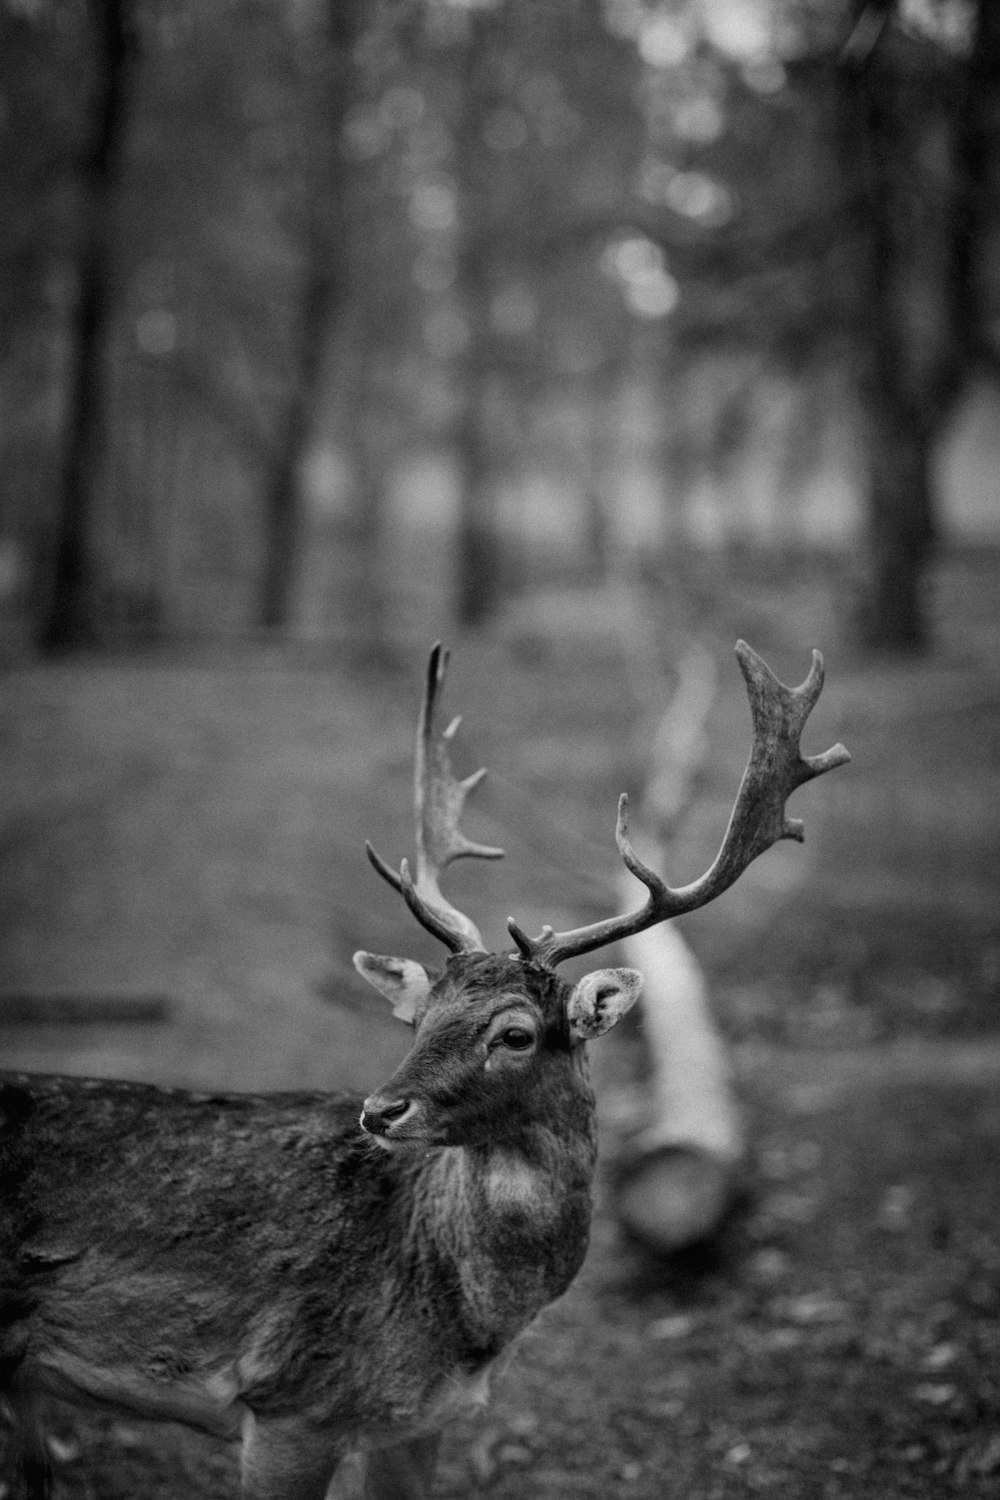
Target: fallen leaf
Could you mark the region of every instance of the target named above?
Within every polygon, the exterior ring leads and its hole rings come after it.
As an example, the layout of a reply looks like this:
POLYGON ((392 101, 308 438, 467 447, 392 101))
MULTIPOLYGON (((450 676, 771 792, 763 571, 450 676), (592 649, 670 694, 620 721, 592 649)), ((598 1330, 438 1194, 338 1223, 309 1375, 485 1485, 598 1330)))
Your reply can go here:
POLYGON ((983 1475, 991 1475, 1000 1470, 1000 1434, 991 1438, 980 1452, 971 1462, 969 1466, 972 1472, 983 1475))
POLYGON ((957 1396, 957 1388, 954 1384, 946 1382, 923 1382, 914 1387, 911 1393, 914 1399, 924 1404, 939 1407, 945 1405, 957 1396))
POLYGON ((524 1444, 506 1443, 497 1449, 496 1458, 498 1464, 523 1466, 531 1463, 534 1456, 531 1449, 524 1444))
POLYGON ((897 1184, 891 1186, 886 1190, 877 1213, 877 1223, 884 1229, 895 1232, 904 1231, 909 1228, 916 1199, 915 1191, 908 1184, 897 1184))
POLYGON ((784 1300, 779 1306, 782 1313, 791 1322, 802 1325, 809 1324, 828 1324, 843 1321, 848 1317, 850 1311, 846 1303, 824 1291, 815 1291, 784 1300))
POLYGON ((961 1352, 957 1344, 944 1342, 933 1347, 924 1357, 921 1362, 921 1368, 926 1371, 931 1372, 941 1371, 954 1363, 961 1352))
POLYGON ((46 1445, 54 1461, 59 1464, 66 1464, 73 1461, 79 1457, 81 1450, 80 1444, 72 1439, 63 1439, 49 1434, 46 1438, 46 1445))
POLYGON ((695 1320, 693 1316, 686 1314, 677 1314, 655 1320, 648 1325, 647 1330, 650 1337, 659 1341, 677 1340, 688 1336, 693 1330, 695 1326, 695 1320))
POLYGON ((753 1254, 748 1265, 749 1275, 756 1281, 771 1283, 781 1280, 789 1271, 789 1258, 785 1252, 774 1246, 764 1246, 753 1254))

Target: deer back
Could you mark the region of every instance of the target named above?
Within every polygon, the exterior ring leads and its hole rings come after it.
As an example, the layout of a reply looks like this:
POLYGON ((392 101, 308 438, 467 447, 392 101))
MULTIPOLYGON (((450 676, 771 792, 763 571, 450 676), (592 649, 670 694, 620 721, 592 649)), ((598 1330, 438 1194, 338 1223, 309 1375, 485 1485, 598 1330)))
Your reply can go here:
POLYGON ((4 1334, 7 1367, 17 1361, 19 1383, 106 1400, 151 1416, 174 1415, 214 1430, 238 1431, 243 1407, 309 1400, 312 1355, 326 1360, 326 1389, 349 1390, 359 1370, 341 1335, 375 1308, 393 1242, 387 1228, 406 1224, 399 1173, 358 1135, 358 1101, 304 1093, 266 1096, 198 1095, 134 1084, 59 1078, 7 1078, 0 1100, 5 1122, 0 1132, 0 1169, 8 1186, 2 1209, 3 1286, 15 1311, 4 1334), (305 1329, 314 1342, 306 1358, 305 1329), (324 1292, 336 1314, 324 1309, 324 1292))

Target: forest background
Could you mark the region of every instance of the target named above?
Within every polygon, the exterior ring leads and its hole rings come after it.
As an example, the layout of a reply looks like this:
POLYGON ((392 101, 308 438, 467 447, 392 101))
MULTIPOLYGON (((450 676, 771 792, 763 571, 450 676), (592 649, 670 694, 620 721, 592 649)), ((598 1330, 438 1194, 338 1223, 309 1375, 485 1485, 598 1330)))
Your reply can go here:
POLYGON ((851 553, 854 590, 844 620, 869 644, 909 648, 928 639, 927 575, 936 538, 996 536, 1000 39, 994 7, 951 0, 822 5, 803 0, 572 0, 559 4, 392 0, 183 4, 176 0, 9 0, 0 10, 3 476, 0 488, 0 591, 5 617, 44 650, 116 637, 193 637, 253 630, 387 642, 413 628, 412 597, 427 588, 464 623, 487 617, 510 595, 556 573, 609 575, 653 556, 742 546, 851 553))

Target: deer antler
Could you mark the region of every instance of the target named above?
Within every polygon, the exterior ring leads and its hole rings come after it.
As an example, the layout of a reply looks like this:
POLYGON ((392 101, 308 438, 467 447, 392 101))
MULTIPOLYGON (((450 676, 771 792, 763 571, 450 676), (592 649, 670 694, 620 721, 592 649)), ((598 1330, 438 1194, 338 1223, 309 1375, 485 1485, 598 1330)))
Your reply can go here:
POLYGON ((504 850, 471 842, 460 830, 459 824, 465 800, 487 773, 483 768, 459 782, 451 770, 450 745, 462 719, 456 716, 441 733, 435 729, 435 715, 450 656, 438 642, 431 651, 417 731, 414 776, 416 859, 416 881, 412 878, 407 860, 402 861, 398 873, 382 859, 368 842, 365 849, 376 871, 399 892, 420 923, 454 951, 486 951, 481 936, 472 921, 448 902, 440 891, 440 878, 447 865, 461 857, 503 858, 504 850))
POLYGON ((799 742, 803 726, 822 689, 823 665, 821 654, 814 650, 811 670, 805 682, 793 690, 782 684, 759 655, 741 640, 735 650, 747 687, 754 729, 753 745, 721 848, 709 870, 699 879, 683 887, 671 888, 637 858, 628 837, 626 793, 620 797, 615 838, 626 867, 647 886, 649 893, 645 906, 634 912, 561 933, 546 926, 536 938, 529 938, 511 918, 507 925, 522 955, 551 967, 572 956, 581 955, 706 904, 726 890, 757 856, 783 837, 803 841, 803 823, 786 815, 785 800, 803 783, 850 760, 849 752, 839 743, 821 755, 802 757, 799 742))

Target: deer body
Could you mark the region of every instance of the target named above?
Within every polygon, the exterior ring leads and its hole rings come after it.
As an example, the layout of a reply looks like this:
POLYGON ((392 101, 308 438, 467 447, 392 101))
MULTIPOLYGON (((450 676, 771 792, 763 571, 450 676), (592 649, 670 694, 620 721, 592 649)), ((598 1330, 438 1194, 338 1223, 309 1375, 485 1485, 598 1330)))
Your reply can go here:
POLYGON ((586 1254, 595 1153, 594 1101, 587 1075, 586 1043, 610 1029, 637 999, 642 979, 633 969, 599 969, 570 986, 555 965, 710 901, 777 838, 802 835, 783 807, 794 787, 847 759, 841 746, 805 761, 797 737, 823 682, 818 656, 803 688, 787 690, 747 647, 738 647, 755 725, 754 745, 722 849, 705 877, 675 891, 638 860, 629 842, 623 796, 615 835, 626 865, 649 889, 638 912, 558 934, 546 926, 535 939, 508 923, 518 954, 488 954, 475 925, 440 893, 440 874, 456 858, 502 852, 468 842, 458 826, 463 804, 481 773, 458 782, 451 773, 449 748, 458 720, 439 734, 434 719, 446 663, 439 647, 432 653, 417 739, 416 877, 404 860, 397 874, 369 849, 373 862, 423 924, 451 950, 442 972, 431 973, 412 960, 357 953, 355 966, 415 1031, 411 1051, 381 1090, 364 1100, 319 1094, 205 1095, 122 1082, 0 1074, 0 1394, 17 1422, 20 1477, 29 1500, 44 1500, 49 1488, 36 1403, 44 1394, 100 1403, 144 1417, 179 1421, 240 1443, 243 1500, 322 1500, 341 1460, 352 1447, 368 1449, 365 1500, 420 1500, 429 1493, 440 1426, 461 1407, 484 1398, 491 1366, 533 1317, 568 1286, 586 1254))
MULTIPOLYGON (((180 1421, 243 1444, 246 1494, 321 1496, 340 1457, 353 1447, 390 1447, 438 1430, 452 1415, 485 1397, 490 1366, 534 1316, 569 1285, 586 1252, 595 1151, 593 1104, 582 1043, 566 1022, 567 984, 526 960, 482 955, 451 958, 435 988, 428 976, 415 1049, 375 1100, 418 1099, 418 1120, 376 1135, 358 1129, 361 1099, 314 1094, 206 1095, 131 1083, 6 1074, 0 1083, 0 1176, 6 1187, 0 1217, 1 1379, 29 1434, 37 1394, 101 1403, 142 1417, 180 1421), (290 1449, 311 1471, 296 1490, 281 1462, 279 1479, 258 1482, 261 1454, 290 1449), (490 1044, 486 1037, 512 1015, 533 1033, 528 1056, 490 1044)), ((624 971, 624 1002, 639 991, 630 971, 624 971)))

